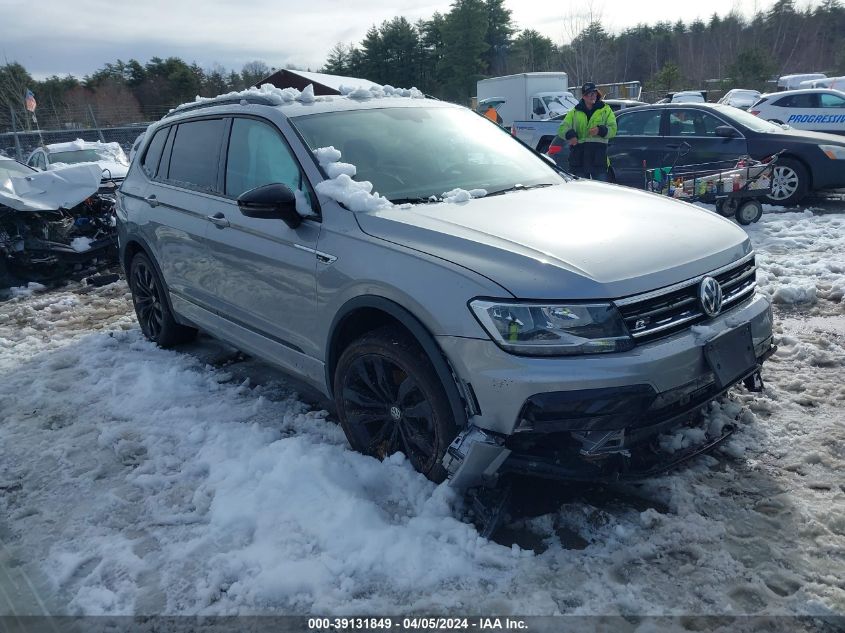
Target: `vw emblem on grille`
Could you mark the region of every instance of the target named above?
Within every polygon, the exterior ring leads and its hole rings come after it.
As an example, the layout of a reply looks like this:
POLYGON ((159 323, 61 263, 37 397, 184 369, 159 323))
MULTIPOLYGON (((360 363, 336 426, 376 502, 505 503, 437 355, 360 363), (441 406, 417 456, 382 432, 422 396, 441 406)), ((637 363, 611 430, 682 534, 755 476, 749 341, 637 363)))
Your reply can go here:
POLYGON ((716 316, 721 311, 723 295, 720 284, 713 278, 708 276, 701 281, 699 288, 699 300, 703 310, 707 316, 712 317, 716 316))
POLYGON ((396 406, 392 406, 390 409, 390 414, 393 419, 397 421, 401 419, 402 415, 402 413, 400 409, 396 406))

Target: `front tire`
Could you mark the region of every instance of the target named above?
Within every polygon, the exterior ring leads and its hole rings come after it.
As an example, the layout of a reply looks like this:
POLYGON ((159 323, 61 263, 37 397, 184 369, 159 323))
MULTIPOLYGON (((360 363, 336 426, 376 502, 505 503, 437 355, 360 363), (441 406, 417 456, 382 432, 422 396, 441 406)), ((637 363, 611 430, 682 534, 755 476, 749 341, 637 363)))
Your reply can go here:
POLYGON ((129 270, 129 284, 138 321, 144 336, 161 347, 168 348, 180 343, 189 341, 196 336, 196 329, 178 324, 174 318, 165 295, 166 291, 149 257, 143 253, 138 253, 132 259, 129 270))
POLYGON ((388 326, 365 334, 347 347, 340 356, 334 378, 334 395, 341 424, 353 450, 382 459, 401 450, 415 469, 436 483, 442 482, 447 474, 440 461, 457 432, 445 391, 426 354, 417 343, 398 327, 388 326))
POLYGON ((774 165, 772 177, 772 193, 765 198, 769 203, 786 206, 796 205, 806 194, 809 188, 809 176, 807 170, 802 163, 790 158, 782 158, 774 165))

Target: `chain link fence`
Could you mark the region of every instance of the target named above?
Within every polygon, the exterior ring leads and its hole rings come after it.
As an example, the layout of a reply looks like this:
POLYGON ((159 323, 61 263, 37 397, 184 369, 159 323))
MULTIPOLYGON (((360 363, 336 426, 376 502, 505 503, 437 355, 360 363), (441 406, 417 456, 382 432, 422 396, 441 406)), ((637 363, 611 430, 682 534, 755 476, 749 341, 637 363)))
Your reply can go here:
POLYGON ((113 106, 97 107, 91 104, 84 104, 77 107, 39 108, 34 115, 22 108, 9 107, 0 109, 0 152, 23 162, 36 147, 53 143, 68 142, 78 139, 89 141, 116 142, 128 153, 134 141, 151 123, 160 120, 171 108, 167 106, 155 106, 146 108, 113 106))

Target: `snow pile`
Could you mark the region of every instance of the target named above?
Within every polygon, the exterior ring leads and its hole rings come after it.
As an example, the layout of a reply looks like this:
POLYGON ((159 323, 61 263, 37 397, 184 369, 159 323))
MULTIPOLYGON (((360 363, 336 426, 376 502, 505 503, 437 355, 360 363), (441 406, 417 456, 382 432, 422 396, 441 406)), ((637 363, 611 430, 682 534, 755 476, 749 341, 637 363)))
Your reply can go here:
POLYGON ((128 166, 129 162, 127 156, 121 147, 118 142, 87 141, 78 138, 70 142, 50 144, 46 146, 50 153, 67 152, 79 151, 92 149, 104 160, 113 162, 123 166, 128 166))
POLYGON ((341 152, 333 147, 319 148, 313 151, 319 162, 330 178, 319 183, 314 187, 320 193, 339 202, 354 212, 364 212, 393 207, 390 201, 377 193, 373 193, 373 184, 368 181, 356 181, 352 179, 356 172, 355 166, 340 162, 341 152))
POLYGON ((366 100, 376 98, 395 97, 419 99, 425 98, 425 95, 415 87, 408 89, 395 88, 391 85, 364 87, 353 87, 342 85, 340 89, 341 94, 355 100, 366 100))
POLYGON ((12 287, 8 289, 10 296, 16 298, 29 297, 38 292, 45 290, 45 286, 36 282, 29 282, 26 286, 12 287))
MULTIPOLYGON (((234 91, 214 97, 205 97, 197 96, 194 101, 177 106, 171 112, 180 110, 194 104, 214 101, 220 99, 232 99, 254 97, 258 96, 268 98, 276 105, 287 105, 296 102, 304 104, 334 100, 333 96, 315 96, 313 84, 309 84, 303 91, 293 88, 287 88, 281 89, 271 84, 264 84, 257 88, 253 87, 240 91, 234 91)), ((375 98, 425 98, 424 94, 416 88, 404 89, 395 88, 389 85, 379 86, 373 86, 369 88, 348 86, 342 85, 340 91, 342 96, 357 100, 367 100, 375 98)))
MULTIPOLYGON (((324 412, 308 407, 285 382, 245 380, 261 364, 215 353, 197 359, 208 339, 175 351, 160 350, 140 336, 125 283, 90 289, 77 284, 45 293, 23 292, 0 305, 0 517, 5 571, 24 572, 52 614, 372 615, 377 614, 622 615, 629 630, 657 630, 644 614, 681 615, 686 628, 708 628, 698 615, 837 616, 845 603, 840 552, 845 551, 842 473, 845 469, 842 376, 845 369, 845 318, 832 290, 843 275, 845 213, 805 217, 797 213, 767 217, 749 230, 757 252, 761 289, 772 295, 780 285, 816 284, 817 303, 774 307, 779 350, 764 366, 765 391, 757 395, 735 387, 729 399, 709 405, 701 428, 716 438, 730 422, 739 428, 716 454, 697 458, 671 474, 634 484, 556 486, 548 482, 530 482, 540 512, 514 515, 502 545, 485 540, 463 519, 463 506, 447 486, 433 486, 398 455, 381 462, 351 452, 340 428, 324 412), (523 536, 536 553, 514 543, 523 536)), ((666 450, 677 450, 694 437, 680 433, 665 436, 666 450)), ((329 150, 324 156, 331 164, 341 158, 329 150)), ((16 614, 34 613, 16 602, 16 614)))
POLYGON ((94 241, 87 237, 82 236, 74 238, 71 242, 70 246, 74 251, 79 252, 84 252, 90 250, 90 244, 94 241))
POLYGON ((845 295, 845 259, 842 255, 841 237, 845 231, 845 217, 841 214, 815 215, 810 209, 800 212, 766 213, 759 223, 745 227, 758 255, 758 285, 775 303, 810 308, 819 313, 841 313, 840 305, 845 295))
POLYGON ((487 195, 487 191, 483 189, 464 190, 464 189, 457 188, 442 194, 443 202, 450 203, 464 203, 474 198, 479 198, 487 195))

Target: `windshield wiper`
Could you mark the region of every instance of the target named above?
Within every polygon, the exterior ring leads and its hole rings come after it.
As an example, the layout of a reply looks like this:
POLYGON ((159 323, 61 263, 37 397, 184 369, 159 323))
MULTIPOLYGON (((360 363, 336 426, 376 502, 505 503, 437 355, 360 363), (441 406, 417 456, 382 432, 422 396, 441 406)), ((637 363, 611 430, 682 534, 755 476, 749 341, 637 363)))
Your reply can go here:
POLYGON ((511 192, 516 191, 521 191, 534 189, 547 187, 552 185, 555 183, 541 183, 528 186, 518 183, 510 187, 492 192, 488 192, 487 197, 491 196, 500 195, 511 192))
POLYGON ((390 202, 396 205, 405 204, 426 204, 430 203, 439 202, 440 198, 436 196, 431 196, 427 197, 416 197, 394 198, 389 199, 390 202))

